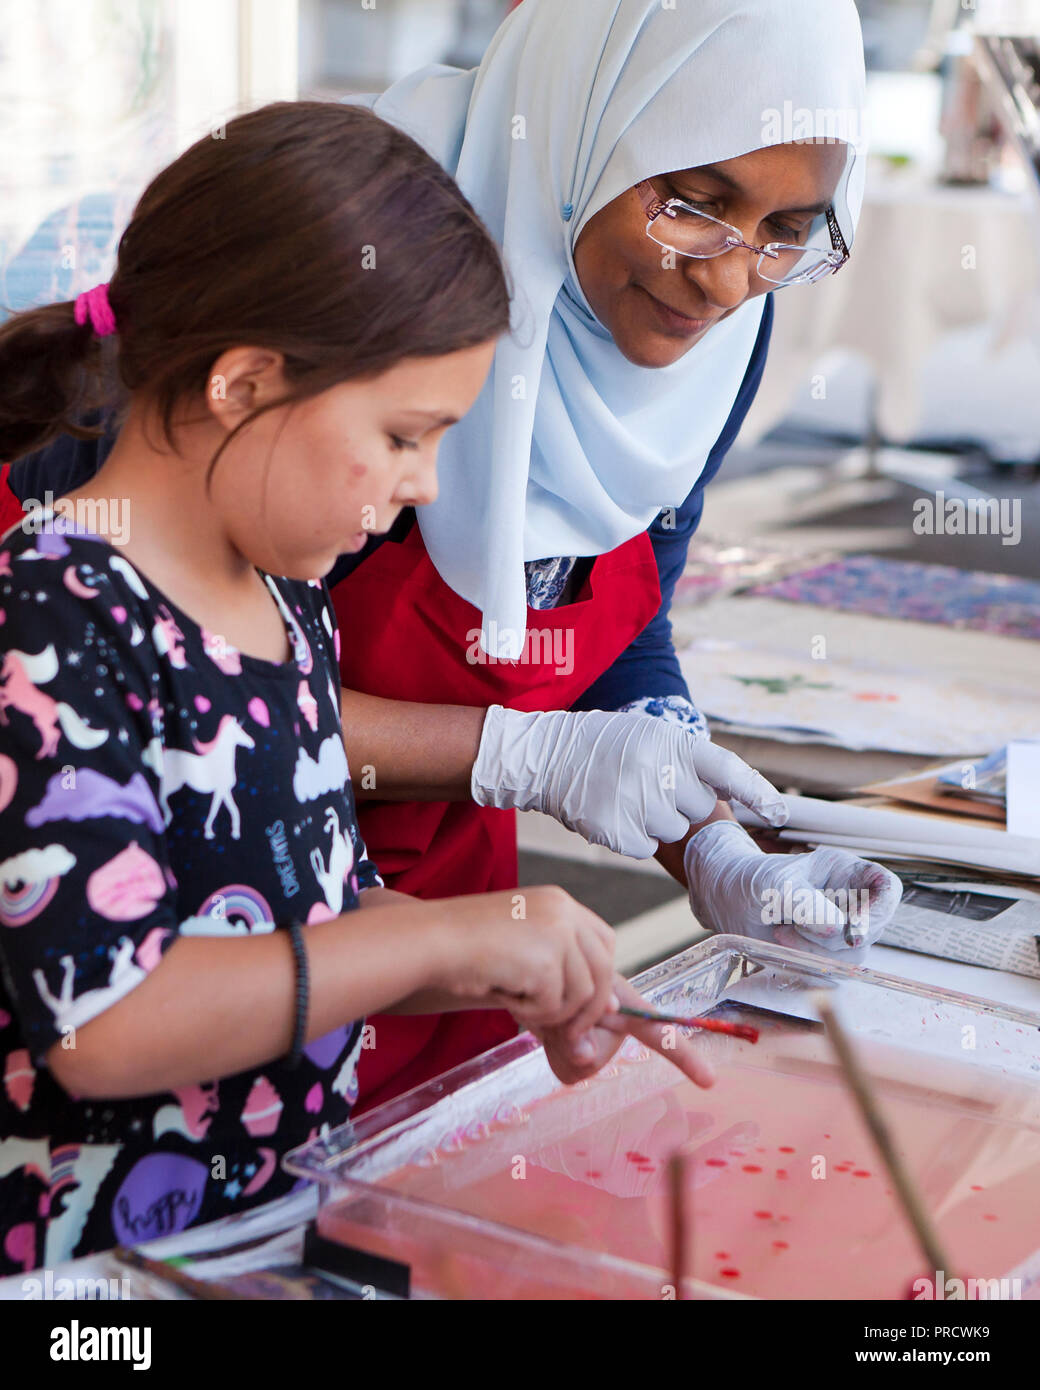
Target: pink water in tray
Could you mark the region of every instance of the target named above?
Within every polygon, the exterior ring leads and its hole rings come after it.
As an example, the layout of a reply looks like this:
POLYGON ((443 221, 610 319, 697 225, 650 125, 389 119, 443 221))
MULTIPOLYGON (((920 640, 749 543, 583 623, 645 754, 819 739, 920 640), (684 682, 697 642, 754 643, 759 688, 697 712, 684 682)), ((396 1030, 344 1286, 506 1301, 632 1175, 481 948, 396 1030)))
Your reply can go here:
MULTIPOLYGON (((706 1284, 762 1298, 912 1298, 915 1279, 930 1277, 886 1172, 823 1039, 815 1034, 770 1039, 767 1032, 760 1050, 728 1039, 705 1040, 721 1073, 713 1090, 699 1090, 662 1061, 634 1048, 590 1083, 554 1093, 525 1107, 499 1106, 381 1180, 380 1187, 660 1271, 661 1296, 668 1297, 671 1231, 667 1163, 681 1145, 690 1155, 692 1230, 685 1271, 706 1284)), ((890 1129, 918 1184, 949 1256, 951 1277, 1000 1280, 1040 1250, 1040 1086, 1020 1078, 860 1039, 859 1053, 870 1073, 890 1129)), ((357 1221, 358 1205, 349 1200, 325 1208, 318 1225, 331 1238, 410 1261, 416 1286, 455 1297, 539 1296, 551 1256, 522 1276, 466 1254, 465 1233, 413 1239, 416 1222, 403 1220, 393 1240, 375 1236, 357 1221)))

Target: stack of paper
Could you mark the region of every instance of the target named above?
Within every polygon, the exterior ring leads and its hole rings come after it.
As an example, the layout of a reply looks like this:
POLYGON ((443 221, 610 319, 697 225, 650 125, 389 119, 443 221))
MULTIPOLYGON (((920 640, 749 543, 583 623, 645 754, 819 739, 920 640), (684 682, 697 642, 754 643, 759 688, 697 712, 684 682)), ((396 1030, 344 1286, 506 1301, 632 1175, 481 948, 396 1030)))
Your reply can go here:
MULTIPOLYGON (((960 865, 992 873, 1040 878, 1040 839, 1014 835, 995 827, 901 809, 887 809, 788 795, 789 819, 779 838, 817 845, 838 845, 869 858, 921 860, 960 865)), ((752 813, 735 806, 734 812, 745 825, 764 827, 764 822, 752 813)))

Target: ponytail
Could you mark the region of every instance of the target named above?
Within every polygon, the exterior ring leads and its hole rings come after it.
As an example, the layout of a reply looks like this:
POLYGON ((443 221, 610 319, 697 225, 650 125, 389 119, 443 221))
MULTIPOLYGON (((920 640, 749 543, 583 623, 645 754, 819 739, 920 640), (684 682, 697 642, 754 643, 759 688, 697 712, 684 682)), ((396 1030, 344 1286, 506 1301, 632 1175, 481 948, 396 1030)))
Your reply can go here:
POLYGON ((91 429, 78 422, 85 413, 115 404, 118 393, 115 340, 97 338, 89 316, 83 324, 76 322, 75 301, 64 301, 17 313, 0 325, 0 461, 11 462, 66 433, 80 439, 98 438, 103 432, 102 428, 91 429))

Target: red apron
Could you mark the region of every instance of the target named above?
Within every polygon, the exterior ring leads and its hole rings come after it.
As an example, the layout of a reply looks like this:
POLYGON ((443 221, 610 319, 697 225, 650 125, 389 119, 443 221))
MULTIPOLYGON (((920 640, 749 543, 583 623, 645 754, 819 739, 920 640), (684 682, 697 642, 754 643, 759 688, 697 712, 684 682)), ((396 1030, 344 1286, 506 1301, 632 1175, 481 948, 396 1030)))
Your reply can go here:
POLYGON ((0 464, 0 536, 17 523, 20 523, 24 516, 24 509, 21 501, 12 491, 10 485, 10 464, 0 464))
MULTIPOLYGON (((332 591, 342 635, 341 669, 344 687, 375 696, 404 701, 486 707, 493 703, 524 711, 568 709, 634 640, 659 610, 661 598, 657 565, 649 536, 644 533, 598 559, 576 602, 548 610, 528 610, 528 627, 544 635, 524 653, 538 659, 519 663, 474 661, 481 621, 478 609, 454 593, 436 573, 415 523, 402 543, 387 541, 332 591)), ((472 802, 426 803, 359 801, 359 828, 388 888, 429 899, 510 889, 517 885, 516 812, 482 808, 472 802)), ((516 1034, 516 1024, 507 1012, 483 1010, 436 1016, 374 1018, 377 1046, 360 1054, 358 1113, 390 1099, 516 1034)))

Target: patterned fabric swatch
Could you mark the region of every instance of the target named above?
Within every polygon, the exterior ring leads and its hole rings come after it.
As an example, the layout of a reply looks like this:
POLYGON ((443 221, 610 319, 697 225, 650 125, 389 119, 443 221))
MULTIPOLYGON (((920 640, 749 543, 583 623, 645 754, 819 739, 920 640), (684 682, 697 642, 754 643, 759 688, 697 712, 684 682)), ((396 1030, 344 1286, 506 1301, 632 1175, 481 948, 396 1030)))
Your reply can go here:
POLYGON ((1030 579, 862 555, 849 557, 751 590, 753 594, 860 613, 997 633, 1040 641, 1040 582, 1030 579))

